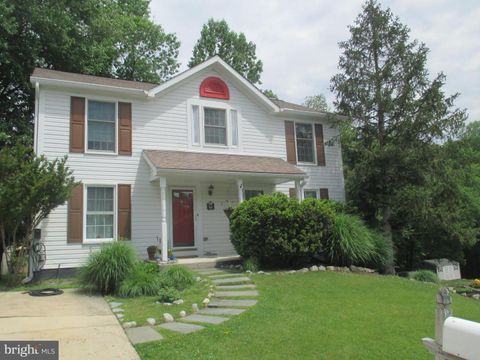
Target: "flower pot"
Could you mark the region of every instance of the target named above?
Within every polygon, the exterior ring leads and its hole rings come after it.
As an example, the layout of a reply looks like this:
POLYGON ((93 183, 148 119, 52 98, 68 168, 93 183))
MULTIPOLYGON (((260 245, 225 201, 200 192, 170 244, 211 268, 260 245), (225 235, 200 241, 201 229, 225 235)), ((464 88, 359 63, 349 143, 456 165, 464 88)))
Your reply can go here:
POLYGON ((155 260, 155 256, 157 252, 157 247, 155 246, 151 246, 147 248, 148 259, 151 260, 155 260))

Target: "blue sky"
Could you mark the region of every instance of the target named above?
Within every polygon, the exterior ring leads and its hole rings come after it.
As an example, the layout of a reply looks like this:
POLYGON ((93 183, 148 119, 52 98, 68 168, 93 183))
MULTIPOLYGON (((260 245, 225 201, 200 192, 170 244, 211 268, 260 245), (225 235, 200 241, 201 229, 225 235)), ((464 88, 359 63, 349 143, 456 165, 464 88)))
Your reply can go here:
MULTIPOLYGON (((167 32, 175 32, 182 43, 180 53, 181 70, 185 69, 202 26, 210 18, 225 19, 234 31, 245 33, 246 37, 257 45, 257 57, 263 61, 262 88, 270 88, 283 100, 301 103, 305 96, 321 93, 331 102, 333 97, 329 90, 329 80, 337 71, 337 64, 340 53, 337 43, 349 37, 347 26, 352 24, 361 9, 362 0, 319 0, 315 1, 267 0, 220 1, 216 0, 189 1, 184 0, 153 0, 151 4, 153 20, 162 25, 167 32)), ((480 0, 383 0, 382 5, 391 9, 411 30, 411 37, 426 43, 430 50, 428 67, 432 76, 443 70, 447 77, 446 93, 451 94, 457 92, 461 94, 455 105, 467 109, 471 120, 480 120, 480 0)))

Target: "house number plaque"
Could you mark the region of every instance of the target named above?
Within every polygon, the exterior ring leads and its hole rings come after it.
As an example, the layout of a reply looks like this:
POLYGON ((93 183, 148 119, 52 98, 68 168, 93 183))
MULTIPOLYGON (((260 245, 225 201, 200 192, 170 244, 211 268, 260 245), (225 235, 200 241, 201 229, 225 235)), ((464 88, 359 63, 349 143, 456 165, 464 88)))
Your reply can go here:
POLYGON ((214 210, 215 208, 215 206, 213 202, 212 201, 208 201, 210 202, 207 202, 207 210, 214 210))

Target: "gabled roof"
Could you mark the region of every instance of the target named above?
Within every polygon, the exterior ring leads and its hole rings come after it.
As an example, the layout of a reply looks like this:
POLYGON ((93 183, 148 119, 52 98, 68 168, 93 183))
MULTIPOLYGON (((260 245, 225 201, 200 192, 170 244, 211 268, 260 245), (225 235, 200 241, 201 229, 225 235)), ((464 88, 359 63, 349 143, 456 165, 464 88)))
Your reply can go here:
POLYGON ((275 99, 271 99, 271 101, 275 103, 280 109, 285 110, 290 110, 315 113, 321 114, 325 114, 326 113, 312 108, 311 108, 301 105, 281 100, 275 99))
POLYGON ((238 155, 177 151, 163 150, 143 150, 144 155, 148 160, 146 161, 158 171, 173 171, 208 172, 219 172, 251 174, 278 175, 297 177, 303 178, 307 175, 301 170, 295 166, 279 158, 262 156, 238 155))

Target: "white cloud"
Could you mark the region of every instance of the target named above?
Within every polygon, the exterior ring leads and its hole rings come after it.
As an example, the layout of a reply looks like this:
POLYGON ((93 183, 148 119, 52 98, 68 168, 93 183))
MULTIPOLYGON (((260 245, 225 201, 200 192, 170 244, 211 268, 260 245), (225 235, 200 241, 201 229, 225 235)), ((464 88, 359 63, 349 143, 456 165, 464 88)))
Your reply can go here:
MULTIPOLYGON (((263 61, 262 88, 270 88, 283 99, 299 103, 308 95, 324 93, 331 101, 333 97, 329 90, 330 79, 337 71, 337 64, 340 53, 337 43, 348 38, 348 25, 352 24, 361 8, 362 0, 315 1, 267 0, 227 1, 212 0, 194 1, 153 0, 151 6, 153 19, 169 32, 175 32, 181 41, 180 60, 185 69, 195 43, 199 36, 201 27, 210 18, 225 19, 234 31, 245 33, 246 37, 257 45, 257 56, 263 61)), ((412 37, 424 42, 431 50, 428 63, 432 76, 442 70, 447 76, 446 93, 462 93, 456 105, 468 108, 471 120, 480 120, 480 49, 478 40, 480 36, 480 3, 476 0, 383 0, 384 6, 389 6, 395 15, 412 30, 412 37)))

